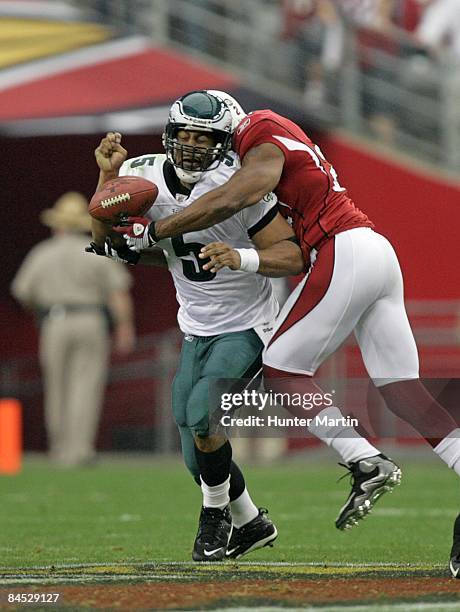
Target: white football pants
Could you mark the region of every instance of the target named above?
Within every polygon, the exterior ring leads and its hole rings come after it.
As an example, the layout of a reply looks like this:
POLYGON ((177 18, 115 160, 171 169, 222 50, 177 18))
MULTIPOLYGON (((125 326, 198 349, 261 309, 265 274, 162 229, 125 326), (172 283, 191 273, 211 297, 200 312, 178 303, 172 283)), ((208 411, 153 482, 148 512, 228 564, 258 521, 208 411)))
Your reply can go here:
POLYGON ((419 378, 419 366, 417 349, 407 316, 404 303, 402 274, 394 249, 386 238, 368 228, 355 228, 338 234, 326 243, 319 251, 309 273, 290 295, 277 319, 273 336, 264 353, 264 364, 283 371, 312 376, 323 362, 338 349, 350 333, 354 331, 367 370, 376 385, 381 386, 395 381, 419 378))

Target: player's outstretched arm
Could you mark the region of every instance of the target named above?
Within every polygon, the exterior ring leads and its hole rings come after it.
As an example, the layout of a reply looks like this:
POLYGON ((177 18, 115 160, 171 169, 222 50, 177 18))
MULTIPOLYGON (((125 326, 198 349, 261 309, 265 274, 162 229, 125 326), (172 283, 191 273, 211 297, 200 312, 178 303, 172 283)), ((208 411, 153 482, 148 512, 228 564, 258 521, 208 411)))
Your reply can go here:
POLYGON ((266 143, 253 148, 246 154, 241 167, 226 184, 203 195, 182 211, 155 222, 155 236, 157 240, 207 228, 212 226, 230 217, 239 211, 258 202, 268 193, 274 190, 280 179, 284 164, 284 156, 280 148, 270 143, 266 143))
POLYGON ((258 250, 252 249, 237 250, 225 243, 219 242, 212 243, 204 247, 200 254, 200 259, 210 258, 210 262, 204 265, 203 268, 215 272, 224 267, 228 267, 233 270, 246 269, 270 277, 282 277, 300 274, 305 267, 301 251, 296 242, 296 238, 290 227, 279 213, 272 221, 251 238, 258 250), (245 263, 242 259, 247 258, 245 263))

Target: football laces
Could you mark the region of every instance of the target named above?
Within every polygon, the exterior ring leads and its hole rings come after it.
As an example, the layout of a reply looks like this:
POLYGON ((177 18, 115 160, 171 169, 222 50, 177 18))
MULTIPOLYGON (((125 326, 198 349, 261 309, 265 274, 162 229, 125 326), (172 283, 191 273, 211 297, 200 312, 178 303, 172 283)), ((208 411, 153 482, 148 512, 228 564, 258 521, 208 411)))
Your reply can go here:
POLYGON ((129 193, 123 193, 112 197, 103 199, 100 203, 102 208, 108 208, 115 205, 129 201, 131 197, 129 193))

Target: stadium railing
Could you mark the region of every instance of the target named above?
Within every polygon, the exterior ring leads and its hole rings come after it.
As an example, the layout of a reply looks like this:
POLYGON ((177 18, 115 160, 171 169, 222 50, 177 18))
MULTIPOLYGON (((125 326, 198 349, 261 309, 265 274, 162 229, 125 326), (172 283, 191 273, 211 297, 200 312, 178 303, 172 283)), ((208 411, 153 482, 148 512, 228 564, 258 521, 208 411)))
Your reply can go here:
POLYGON ((150 36, 156 44, 166 44, 239 75, 244 83, 271 98, 289 103, 320 125, 340 127, 397 149, 441 167, 450 175, 460 168, 460 66, 446 53, 434 61, 399 30, 390 30, 384 34, 359 29, 345 20, 341 12, 342 28, 341 39, 332 44, 341 46, 334 61, 324 57, 324 30, 315 18, 305 19, 293 32, 287 33, 283 24, 282 3, 277 0, 140 0, 134 2, 104 3, 86 0, 95 12, 103 4, 107 9, 99 17, 124 31, 139 31, 150 36))

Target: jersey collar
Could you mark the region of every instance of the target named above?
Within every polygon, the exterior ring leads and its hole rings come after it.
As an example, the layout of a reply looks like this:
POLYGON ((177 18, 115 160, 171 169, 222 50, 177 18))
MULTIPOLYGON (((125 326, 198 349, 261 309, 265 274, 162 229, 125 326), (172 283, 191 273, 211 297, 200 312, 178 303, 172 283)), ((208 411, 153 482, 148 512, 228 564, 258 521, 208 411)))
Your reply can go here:
POLYGON ((192 190, 186 188, 180 181, 177 176, 172 163, 167 159, 163 165, 163 173, 166 185, 168 189, 175 199, 178 194, 189 196, 192 190))

